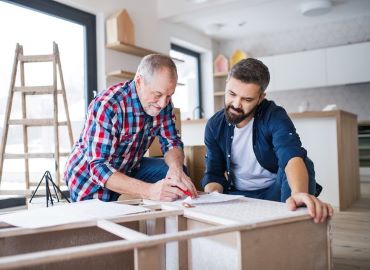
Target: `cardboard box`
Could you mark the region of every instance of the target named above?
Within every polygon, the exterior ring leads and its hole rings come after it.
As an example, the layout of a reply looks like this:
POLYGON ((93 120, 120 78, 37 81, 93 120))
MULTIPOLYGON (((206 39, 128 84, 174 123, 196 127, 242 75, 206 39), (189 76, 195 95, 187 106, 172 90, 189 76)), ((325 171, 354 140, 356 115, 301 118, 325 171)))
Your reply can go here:
POLYGON ((205 158, 206 150, 205 146, 187 146, 184 148, 185 156, 185 161, 186 159, 185 165, 187 166, 190 178, 191 178, 197 190, 203 190, 200 185, 200 180, 203 178, 205 170, 205 158))
MULTIPOLYGON (((160 145, 158 137, 157 136, 149 148, 145 155, 147 157, 162 157, 163 155, 160 145)), ((174 108, 173 111, 174 111, 176 120, 175 121, 176 128, 181 136, 181 116, 180 109, 178 108, 174 108)))

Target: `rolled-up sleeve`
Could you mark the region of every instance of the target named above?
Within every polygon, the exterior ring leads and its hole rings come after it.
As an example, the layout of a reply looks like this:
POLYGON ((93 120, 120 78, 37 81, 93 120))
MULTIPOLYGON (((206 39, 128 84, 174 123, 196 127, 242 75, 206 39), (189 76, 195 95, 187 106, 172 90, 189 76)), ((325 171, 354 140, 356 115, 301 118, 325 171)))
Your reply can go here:
POLYGON ((222 185, 225 192, 230 184, 225 177, 226 165, 226 161, 223 153, 214 135, 215 130, 212 126, 213 124, 212 120, 209 120, 206 126, 205 133, 205 137, 206 155, 205 159, 206 163, 206 169, 205 174, 201 181, 201 185, 203 188, 209 183, 214 182, 218 183, 222 185))
POLYGON ((90 175, 94 183, 98 184, 103 187, 104 187, 107 181, 112 174, 117 171, 109 162, 112 154, 114 153, 118 141, 116 136, 117 128, 117 116, 110 105, 105 103, 96 102, 90 110, 88 118, 91 123, 86 134, 88 138, 87 151, 88 162, 90 175))
POLYGON ((180 136, 179 132, 176 128, 175 121, 176 121, 176 117, 174 112, 172 103, 171 102, 165 107, 159 135, 159 140, 161 147, 162 153, 164 154, 173 148, 178 148, 183 149, 183 143, 180 136))
POLYGON ((278 164, 280 168, 285 168, 290 159, 297 157, 305 158, 307 155, 307 151, 303 147, 299 136, 297 133, 293 123, 284 109, 279 106, 270 116, 269 120, 270 134, 272 134, 272 142, 276 155, 278 159, 278 164))

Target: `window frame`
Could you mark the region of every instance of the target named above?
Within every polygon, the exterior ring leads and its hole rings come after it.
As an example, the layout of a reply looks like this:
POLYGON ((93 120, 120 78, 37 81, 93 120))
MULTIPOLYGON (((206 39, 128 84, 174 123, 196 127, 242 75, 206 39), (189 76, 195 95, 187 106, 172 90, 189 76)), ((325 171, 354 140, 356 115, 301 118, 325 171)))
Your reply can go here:
POLYGON ((198 107, 195 107, 194 109, 199 107, 198 114, 198 118, 202 118, 203 107, 202 96, 202 86, 201 59, 201 55, 200 53, 189 49, 178 45, 173 43, 171 43, 171 50, 173 50, 195 57, 197 61, 198 71, 198 97, 199 103, 198 107))
POLYGON ((94 91, 97 90, 97 56, 96 33, 96 17, 95 15, 69 6, 55 1, 35 0, 23 1, 25 0, 0 0, 2 1, 17 5, 22 7, 31 9, 36 11, 72 22, 79 24, 85 27, 85 61, 84 66, 86 73, 85 81, 86 83, 85 95, 86 99, 85 108, 86 112, 89 104, 94 97, 94 91))

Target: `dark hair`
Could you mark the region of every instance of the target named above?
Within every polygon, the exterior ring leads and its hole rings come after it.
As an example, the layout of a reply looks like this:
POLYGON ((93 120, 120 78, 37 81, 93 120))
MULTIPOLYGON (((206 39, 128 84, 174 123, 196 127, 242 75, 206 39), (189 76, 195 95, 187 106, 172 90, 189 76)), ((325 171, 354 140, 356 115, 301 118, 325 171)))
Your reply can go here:
POLYGON ((151 54, 146 56, 141 60, 141 61, 138 67, 137 72, 139 74, 143 76, 145 80, 150 80, 153 75, 156 71, 163 69, 161 68, 166 68, 169 70, 171 78, 174 80, 177 80, 177 69, 175 64, 172 59, 168 56, 157 54, 151 54))
POLYGON ((266 89, 270 80, 270 76, 269 71, 266 65, 265 65, 259 60, 252 58, 248 58, 240 61, 233 66, 229 73, 228 78, 232 77, 245 83, 254 83, 260 86, 263 93, 266 89))

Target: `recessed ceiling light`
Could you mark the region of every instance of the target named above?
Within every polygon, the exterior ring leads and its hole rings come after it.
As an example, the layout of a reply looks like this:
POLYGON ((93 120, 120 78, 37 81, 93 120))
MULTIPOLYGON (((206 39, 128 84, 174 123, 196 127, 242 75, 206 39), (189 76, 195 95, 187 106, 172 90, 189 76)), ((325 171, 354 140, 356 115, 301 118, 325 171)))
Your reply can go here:
POLYGON ((203 3, 209 1, 207 0, 186 0, 186 1, 191 3, 198 4, 203 3))
POLYGON ((332 2, 329 0, 306 0, 300 3, 300 10, 303 15, 308 16, 313 16, 320 15, 326 13, 330 10, 332 6, 332 2))
POLYGON ((243 22, 239 22, 238 25, 239 27, 243 27, 247 22, 245 21, 241 21, 243 22))

